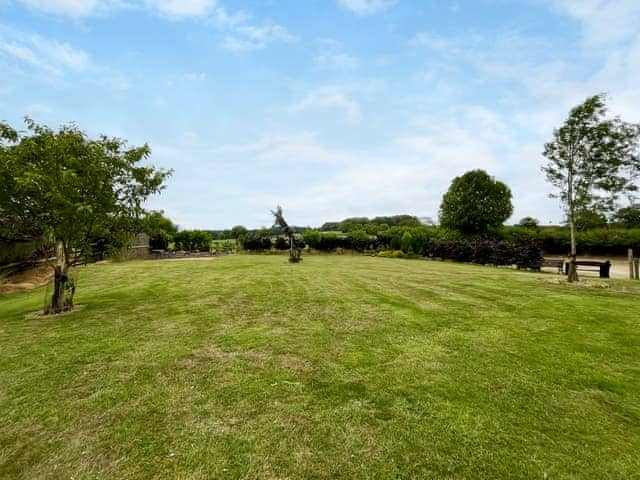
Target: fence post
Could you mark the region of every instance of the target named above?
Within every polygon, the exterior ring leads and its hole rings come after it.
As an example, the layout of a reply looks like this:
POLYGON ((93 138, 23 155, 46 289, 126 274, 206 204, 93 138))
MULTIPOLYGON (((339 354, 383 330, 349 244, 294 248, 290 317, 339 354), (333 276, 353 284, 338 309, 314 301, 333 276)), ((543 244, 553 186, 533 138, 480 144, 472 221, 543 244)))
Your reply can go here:
POLYGON ((632 281, 634 278, 634 256, 633 249, 629 248, 628 251, 629 272, 629 277, 632 281))
POLYGON ((640 259, 636 259, 634 260, 635 280, 640 280, 640 259))

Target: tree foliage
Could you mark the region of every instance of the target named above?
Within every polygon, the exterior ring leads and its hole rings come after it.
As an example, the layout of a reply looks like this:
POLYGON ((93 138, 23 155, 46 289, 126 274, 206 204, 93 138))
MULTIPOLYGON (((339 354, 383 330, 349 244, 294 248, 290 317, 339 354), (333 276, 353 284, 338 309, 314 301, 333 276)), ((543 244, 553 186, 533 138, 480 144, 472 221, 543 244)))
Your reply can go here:
POLYGON ((525 216, 527 217, 523 217, 518 223, 518 226, 526 228, 537 228, 539 225, 539 220, 530 216, 525 216))
POLYGON ((65 283, 68 278, 68 270, 80 256, 91 250, 90 239, 95 232, 114 230, 134 230, 134 225, 144 212, 143 203, 151 195, 160 191, 169 173, 143 164, 151 154, 148 145, 130 148, 124 140, 103 135, 93 140, 74 124, 64 126, 56 131, 26 118, 27 132, 19 134, 7 125, 0 127, 0 171, 5 182, 0 199, 0 230, 2 235, 13 236, 23 235, 49 237, 55 245, 56 262, 54 266, 54 293, 48 311, 58 312, 71 306, 69 301, 65 306, 65 283))
POLYGON ((169 218, 165 217, 163 211, 152 211, 143 217, 142 224, 142 228, 149 236, 150 247, 155 250, 168 250, 170 243, 174 241, 174 238, 178 230, 178 228, 169 218))
POLYGON ((466 236, 485 236, 493 234, 512 213, 511 191, 505 184, 495 179, 482 170, 472 170, 453 180, 449 189, 443 197, 440 209, 440 222, 442 227, 458 231, 466 236))
POLYGON ((640 228, 640 204, 633 204, 629 206, 621 208, 616 212, 613 218, 614 221, 627 228, 640 228))
MULTIPOLYGON (((548 162, 542 167, 548 182, 557 189, 551 196, 558 198, 563 206, 571 232, 571 256, 575 258, 576 250, 575 230, 579 212, 594 212, 604 215, 612 211, 620 195, 633 193, 637 188, 635 181, 638 168, 638 138, 640 134, 640 126, 624 122, 618 118, 608 119, 604 95, 596 95, 586 99, 583 103, 573 108, 564 124, 554 131, 552 140, 545 145, 543 153, 548 162)), ((578 278, 573 266, 569 276, 570 282, 578 278)))

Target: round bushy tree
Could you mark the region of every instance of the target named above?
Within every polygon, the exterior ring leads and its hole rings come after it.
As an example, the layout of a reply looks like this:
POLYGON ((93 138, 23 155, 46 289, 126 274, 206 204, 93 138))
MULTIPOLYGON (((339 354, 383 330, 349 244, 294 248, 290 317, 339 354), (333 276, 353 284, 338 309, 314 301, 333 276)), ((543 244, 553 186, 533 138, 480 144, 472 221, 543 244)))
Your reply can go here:
POLYGON ((530 216, 525 216, 527 217, 524 217, 519 221, 518 226, 526 228, 537 228, 539 225, 539 220, 530 216))
POLYGON ((473 170, 455 178, 447 192, 443 197, 440 209, 440 222, 443 227, 458 231, 467 236, 487 236, 496 231, 513 212, 513 207, 511 201, 512 195, 510 189, 503 183, 494 179, 482 170, 473 170))

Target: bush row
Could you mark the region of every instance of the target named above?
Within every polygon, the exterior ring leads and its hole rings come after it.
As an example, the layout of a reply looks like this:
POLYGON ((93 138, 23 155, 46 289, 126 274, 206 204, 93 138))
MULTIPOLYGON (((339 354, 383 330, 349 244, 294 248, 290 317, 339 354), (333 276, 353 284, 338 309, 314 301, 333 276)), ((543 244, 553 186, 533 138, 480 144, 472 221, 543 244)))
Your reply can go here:
POLYGON ((540 269, 542 261, 542 250, 539 244, 531 242, 510 243, 512 242, 483 240, 477 241, 452 240, 450 241, 434 241, 428 243, 423 253, 426 257, 488 265, 516 265, 520 268, 540 269))
MULTIPOLYGON (((602 228, 576 232, 577 250, 579 255, 589 254, 594 255, 622 255, 626 256, 628 248, 632 248, 640 254, 640 229, 608 228, 602 228)), ((534 241, 540 244, 544 252, 548 254, 556 254, 565 255, 570 252, 570 229, 562 227, 544 227, 533 229, 517 227, 504 227, 501 233, 503 239, 511 242, 534 241)))
MULTIPOLYGON (((363 230, 356 230, 346 234, 308 230, 303 234, 306 244, 314 249, 322 251, 334 251, 339 248, 352 249, 357 251, 378 250, 399 250, 424 256, 426 247, 434 241, 469 240, 461 237, 460 234, 437 227, 422 227, 393 227, 370 234, 363 230)), ((640 253, 640 229, 604 228, 577 232, 577 247, 579 255, 626 255, 629 247, 640 253)), ((492 241, 503 241, 515 244, 535 242, 546 254, 565 255, 570 252, 570 230, 565 227, 542 227, 536 228, 514 227, 503 227, 492 241)))

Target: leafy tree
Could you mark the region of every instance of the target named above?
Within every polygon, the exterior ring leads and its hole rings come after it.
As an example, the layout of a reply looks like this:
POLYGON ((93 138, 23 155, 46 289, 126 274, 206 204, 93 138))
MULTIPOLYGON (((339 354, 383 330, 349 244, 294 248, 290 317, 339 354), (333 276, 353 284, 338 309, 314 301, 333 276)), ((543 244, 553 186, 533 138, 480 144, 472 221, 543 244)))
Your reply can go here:
POLYGON ((640 228, 640 204, 636 203, 624 208, 619 209, 613 217, 613 220, 618 223, 627 228, 640 228))
POLYGON ((412 253, 413 251, 413 238, 412 234, 408 231, 405 231, 401 239, 401 250, 405 252, 406 253, 412 253))
POLYGON ((545 145, 543 154, 548 160, 542 169, 548 181, 557 190, 552 196, 560 200, 565 211, 571 234, 571 262, 568 278, 570 282, 578 279, 575 267, 576 247, 576 222, 580 211, 592 211, 604 214, 612 210, 619 195, 634 190, 633 179, 625 173, 625 169, 633 169, 633 165, 637 163, 637 145, 640 129, 619 119, 606 119, 605 95, 596 95, 586 99, 583 103, 573 108, 564 124, 554 131, 553 139, 545 145))
POLYGON ((303 239, 306 244, 311 248, 317 249, 320 245, 322 237, 321 233, 315 230, 307 229, 303 234, 303 239))
POLYGON ((242 247, 247 236, 248 231, 244 226, 240 225, 236 225, 231 229, 231 233, 232 237, 236 240, 237 246, 242 247))
POLYGON ((371 241, 370 236, 365 230, 361 229, 359 230, 355 230, 350 233, 352 246, 354 250, 361 252, 367 249, 371 241))
POLYGON ((145 216, 142 221, 142 228, 149 236, 150 247, 155 250, 167 250, 178 230, 178 228, 169 218, 165 217, 163 211, 152 211, 145 216))
POLYGON ((586 208, 577 210, 575 214, 575 227, 577 231, 584 231, 607 226, 607 218, 603 213, 586 208))
POLYGON ((270 211, 274 217, 274 226, 280 227, 285 235, 288 239, 290 247, 290 251, 289 262, 294 263, 298 263, 302 260, 301 257, 301 249, 297 247, 295 240, 293 231, 284 218, 282 208, 278 205, 275 211, 270 211))
POLYGON ((102 136, 92 140, 74 124, 63 126, 57 132, 26 118, 27 133, 18 133, 7 125, 0 127, 0 170, 5 183, 0 200, 1 230, 6 233, 24 233, 43 236, 51 240, 56 261, 51 263, 54 272, 54 288, 52 297, 44 313, 55 313, 72 308, 75 285, 69 281, 69 269, 91 250, 90 239, 95 232, 117 229, 134 229, 135 222, 144 212, 143 203, 149 196, 160 191, 169 172, 140 164, 150 156, 149 146, 130 148, 124 140, 102 136))
POLYGON ((467 236, 486 236, 494 233, 512 213, 513 209, 511 201, 512 196, 509 188, 503 183, 494 179, 482 170, 472 170, 453 180, 449 189, 443 198, 440 208, 440 222, 443 227, 457 231, 467 236))
POLYGON ((320 227, 320 231, 323 232, 332 232, 339 231, 341 227, 340 226, 340 222, 326 222, 320 227))
POLYGON ((526 228, 537 228, 539 225, 539 220, 535 218, 529 216, 525 216, 527 217, 524 217, 519 221, 518 226, 526 228))
POLYGON ((212 238, 209 232, 204 230, 183 230, 174 235, 176 247, 181 250, 187 250, 191 251, 195 250, 204 251, 209 251, 211 244, 212 238))
POLYGON ((390 244, 390 248, 395 251, 397 250, 401 250, 402 243, 400 234, 393 234, 391 238, 390 244))

